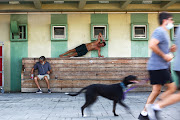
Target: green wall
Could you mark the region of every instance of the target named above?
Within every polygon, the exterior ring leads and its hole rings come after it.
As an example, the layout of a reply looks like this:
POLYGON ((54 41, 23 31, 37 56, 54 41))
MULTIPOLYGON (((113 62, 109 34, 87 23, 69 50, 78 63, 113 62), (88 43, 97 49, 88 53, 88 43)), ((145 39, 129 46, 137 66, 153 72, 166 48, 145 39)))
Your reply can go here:
MULTIPOLYGON (((91 14, 91 24, 108 24, 108 14, 91 14)), ((106 41, 106 46, 102 48, 101 49, 101 55, 105 56, 103 57, 108 57, 108 41, 106 41)), ((98 52, 96 51, 91 51, 91 57, 98 57, 98 52)))
MULTIPOLYGON (((175 23, 180 23, 180 14, 175 13, 171 15, 173 15, 174 24, 175 23)), ((178 78, 175 72, 171 69, 171 73, 172 77, 176 84, 176 85, 180 85, 179 84, 178 78)), ((173 66, 172 64, 171 66, 173 66)), ((173 65, 173 62, 172 63, 173 65)))
MULTIPOLYGON (((148 41, 146 40, 131 40, 131 57, 148 57, 148 41)), ((140 13, 139 14, 133 13, 135 14, 131 14, 131 23, 148 23, 148 14, 140 13)))
MULTIPOLYGON (((67 40, 61 40, 57 41, 51 41, 51 57, 59 57, 60 54, 62 54, 67 51, 67 40)), ((65 14, 60 15, 58 14, 51 14, 51 24, 67 24, 67 15, 65 14)))
MULTIPOLYGON (((28 43, 27 41, 25 42, 11 42, 10 45, 10 49, 11 65, 11 91, 14 92, 20 92, 21 90, 21 76, 22 62, 22 58, 24 57, 28 57, 28 43)), ((11 15, 11 21, 16 21, 20 24, 27 24, 27 15, 11 15)))

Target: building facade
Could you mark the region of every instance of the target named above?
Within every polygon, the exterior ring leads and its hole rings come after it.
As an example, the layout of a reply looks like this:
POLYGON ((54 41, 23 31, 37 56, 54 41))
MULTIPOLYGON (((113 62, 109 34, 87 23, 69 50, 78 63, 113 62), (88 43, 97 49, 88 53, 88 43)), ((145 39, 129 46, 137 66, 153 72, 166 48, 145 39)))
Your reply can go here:
MULTIPOLYGON (((48 58, 57 58, 60 54, 81 44, 91 42, 97 39, 97 33, 102 32, 107 44, 100 53, 106 57, 149 57, 151 52, 148 47, 148 40, 150 39, 153 32, 158 26, 158 15, 160 11, 155 10, 160 6, 160 3, 149 4, 135 3, 131 0, 132 4, 119 0, 125 7, 124 9, 117 10, 117 2, 101 3, 91 3, 87 1, 84 5, 81 1, 76 1, 80 3, 78 4, 72 2, 67 4, 58 4, 44 3, 38 0, 40 3, 33 3, 33 5, 28 4, 21 4, 21 0, 20 0, 18 4, 14 5, 4 2, 0 3, 0 41, 4 43, 4 86, 6 92, 18 92, 21 88, 21 71, 22 65, 21 61, 23 57, 37 58, 43 55, 48 58), (60 9, 57 7, 63 7, 60 9), (79 6, 79 8, 74 5, 79 6), (135 11, 137 9, 140 11, 135 11), (63 10, 63 12, 59 12, 63 10)), ((180 21, 180 14, 179 12, 180 4, 175 2, 171 7, 170 1, 165 4, 170 6, 162 6, 168 8, 161 9, 172 13, 175 22, 175 26, 169 33, 172 44, 174 39, 174 33, 180 21)), ((83 57, 98 57, 96 51, 92 51, 83 57)))

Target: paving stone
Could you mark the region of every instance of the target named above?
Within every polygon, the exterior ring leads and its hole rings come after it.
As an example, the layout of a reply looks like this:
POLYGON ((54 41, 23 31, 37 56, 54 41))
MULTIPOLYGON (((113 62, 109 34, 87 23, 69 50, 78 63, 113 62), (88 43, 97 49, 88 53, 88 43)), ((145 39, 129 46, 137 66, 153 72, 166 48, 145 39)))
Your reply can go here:
MULTIPOLYGON (((132 113, 130 114, 121 106, 117 103, 116 112, 119 116, 118 117, 114 117, 112 111, 113 102, 109 100, 102 97, 99 97, 97 101, 90 107, 85 109, 84 112, 86 116, 84 117, 81 116, 81 106, 85 103, 85 99, 83 93, 78 96, 74 97, 68 96, 63 93, 55 93, 49 94, 45 93, 41 94, 29 93, 10 93, 0 94, 0 120, 56 120, 137 120, 137 118, 139 114, 143 108, 148 97, 150 93, 148 92, 129 92, 131 93, 127 93, 124 103, 130 107, 132 113)), ((180 115, 179 117, 180 109, 180 103, 179 103, 166 107, 160 114, 162 120, 180 120, 180 115)))

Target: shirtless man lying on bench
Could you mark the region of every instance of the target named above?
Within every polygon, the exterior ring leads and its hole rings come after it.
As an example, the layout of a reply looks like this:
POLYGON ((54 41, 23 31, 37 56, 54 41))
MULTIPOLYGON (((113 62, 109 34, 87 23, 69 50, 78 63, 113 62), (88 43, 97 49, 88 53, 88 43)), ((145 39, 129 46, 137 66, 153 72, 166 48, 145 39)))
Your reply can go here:
POLYGON ((90 43, 84 44, 81 45, 75 48, 68 51, 63 54, 59 55, 61 57, 79 57, 85 55, 88 51, 97 50, 98 50, 98 57, 103 57, 105 56, 101 56, 100 51, 101 51, 101 47, 104 47, 106 44, 104 39, 103 38, 101 33, 99 33, 98 38, 98 40, 90 43), (102 43, 101 41, 102 38, 102 43))

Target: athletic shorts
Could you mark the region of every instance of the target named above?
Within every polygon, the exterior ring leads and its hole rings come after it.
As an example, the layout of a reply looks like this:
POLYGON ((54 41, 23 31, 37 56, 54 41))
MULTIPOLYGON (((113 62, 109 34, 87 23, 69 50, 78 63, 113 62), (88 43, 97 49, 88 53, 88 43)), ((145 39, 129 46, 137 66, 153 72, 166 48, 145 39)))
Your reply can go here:
POLYGON ((49 74, 45 74, 45 75, 40 75, 36 76, 41 80, 44 79, 44 78, 46 75, 48 79, 50 79, 50 78, 49 74))
POLYGON ((85 44, 83 44, 75 48, 76 51, 78 55, 74 57, 79 57, 84 55, 88 52, 87 48, 85 44))
POLYGON ((157 85, 155 84, 159 85, 163 85, 168 83, 172 83, 173 82, 171 76, 169 69, 163 69, 161 70, 149 70, 150 81, 151 85, 157 85))
POLYGON ((180 90, 180 71, 175 71, 178 77, 178 84, 179 82, 178 86, 178 90, 180 90))

